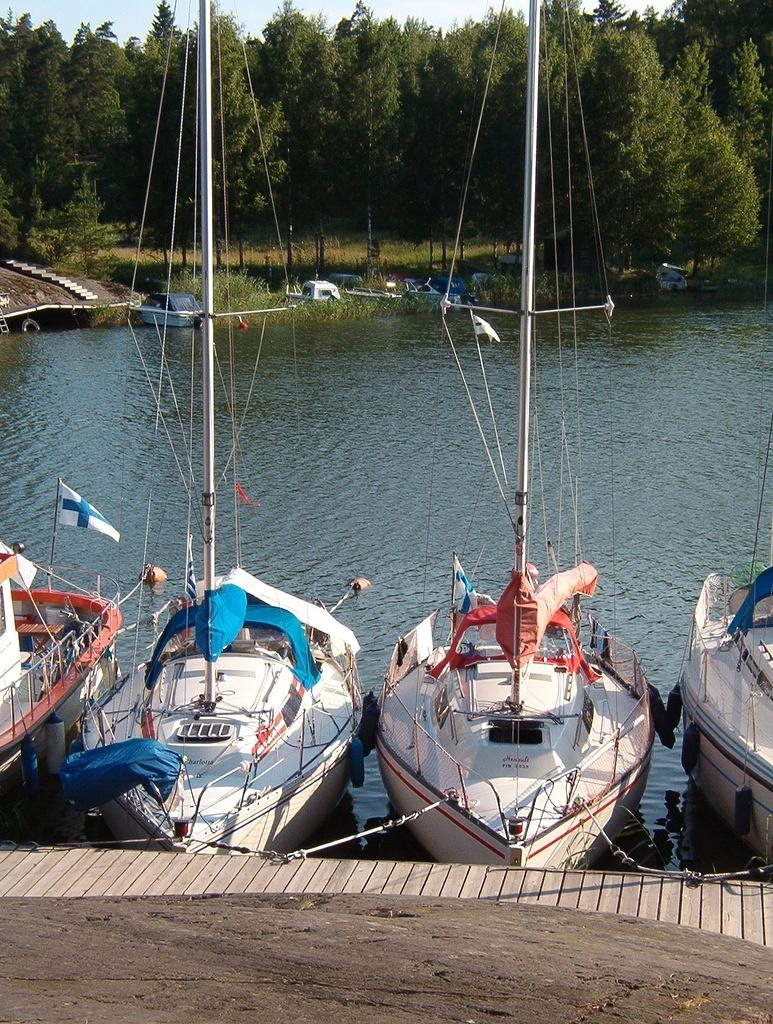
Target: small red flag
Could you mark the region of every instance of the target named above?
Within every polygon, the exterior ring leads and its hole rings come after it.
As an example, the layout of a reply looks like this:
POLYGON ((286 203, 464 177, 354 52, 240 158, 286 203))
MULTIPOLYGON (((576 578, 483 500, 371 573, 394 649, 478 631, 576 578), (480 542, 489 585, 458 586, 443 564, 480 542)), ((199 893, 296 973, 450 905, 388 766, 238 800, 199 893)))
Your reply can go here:
POLYGON ((253 502, 248 496, 240 483, 237 482, 235 486, 236 493, 240 499, 244 502, 249 505, 255 506, 259 505, 259 502, 253 502))

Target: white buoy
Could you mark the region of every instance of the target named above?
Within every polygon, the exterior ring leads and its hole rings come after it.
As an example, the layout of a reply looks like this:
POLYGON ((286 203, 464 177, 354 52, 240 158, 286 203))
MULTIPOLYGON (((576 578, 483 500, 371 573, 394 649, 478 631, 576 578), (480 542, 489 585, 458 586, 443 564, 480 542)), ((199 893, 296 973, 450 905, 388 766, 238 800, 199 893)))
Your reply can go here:
POLYGON ((50 774, 58 774, 65 757, 65 722, 54 712, 46 723, 46 761, 47 769, 50 774))

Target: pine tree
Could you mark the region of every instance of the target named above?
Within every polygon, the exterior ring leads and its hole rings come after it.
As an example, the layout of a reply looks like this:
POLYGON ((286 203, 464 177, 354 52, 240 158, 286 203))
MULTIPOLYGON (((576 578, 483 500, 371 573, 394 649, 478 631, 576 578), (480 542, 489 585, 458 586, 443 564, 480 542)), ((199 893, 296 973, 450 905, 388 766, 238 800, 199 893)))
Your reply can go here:
POLYGON ((626 13, 621 4, 615 0, 598 0, 597 5, 593 12, 593 19, 596 25, 602 27, 620 27, 626 18, 626 13))
POLYGON ((734 54, 734 67, 729 82, 729 105, 727 121, 734 138, 737 152, 754 170, 759 184, 764 187, 767 178, 768 150, 768 124, 769 96, 764 85, 764 76, 757 48, 751 40, 747 40, 734 54))
POLYGON ((752 243, 759 229, 760 194, 751 168, 735 151, 730 133, 707 104, 694 106, 689 117, 686 144, 686 176, 684 208, 682 218, 683 231, 693 256, 695 273, 706 260, 712 267, 717 259, 752 243))

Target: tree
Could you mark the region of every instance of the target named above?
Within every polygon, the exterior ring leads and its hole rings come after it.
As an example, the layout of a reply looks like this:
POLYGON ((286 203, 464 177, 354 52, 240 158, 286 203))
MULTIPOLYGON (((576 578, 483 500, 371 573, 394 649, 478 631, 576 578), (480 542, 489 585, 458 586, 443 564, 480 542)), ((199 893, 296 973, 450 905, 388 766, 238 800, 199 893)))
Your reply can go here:
POLYGON ((122 212, 122 197, 127 156, 128 131, 121 93, 127 72, 126 57, 116 42, 110 23, 104 23, 94 33, 88 24, 81 25, 72 43, 66 68, 67 94, 70 111, 72 162, 81 169, 87 167, 91 178, 97 185, 106 202, 111 217, 118 217, 122 212))
POLYGON ((733 136, 738 153, 754 170, 759 184, 763 187, 767 186, 769 98, 763 82, 764 77, 757 48, 751 40, 747 40, 733 55, 734 67, 729 83, 728 125, 733 136))
POLYGON ((48 207, 63 203, 73 186, 68 112, 63 71, 68 52, 66 45, 52 21, 34 29, 27 14, 15 22, 2 21, 3 39, 0 72, 5 105, 2 132, 2 165, 4 176, 18 198, 22 233, 26 231, 35 214, 33 197, 38 196, 48 207))
POLYGON ((279 184, 279 195, 288 228, 288 263, 292 265, 292 232, 294 223, 317 224, 334 201, 336 172, 342 164, 341 154, 333 151, 330 134, 336 103, 335 54, 326 25, 320 16, 308 18, 295 9, 290 0, 286 0, 264 29, 262 46, 254 41, 251 47, 256 68, 252 79, 258 86, 264 108, 278 102, 281 112, 280 137, 278 141, 284 164, 284 178, 279 184))
POLYGON ((620 27, 625 20, 626 13, 621 4, 614 0, 599 0, 593 14, 593 19, 596 25, 603 27, 620 27))
POLYGON ((675 90, 664 78, 653 43, 642 32, 618 33, 603 32, 596 35, 592 62, 586 66, 582 83, 595 191, 598 202, 602 238, 616 244, 623 268, 630 266, 634 252, 654 256, 667 250, 676 233, 684 178, 682 147, 684 125, 675 90))
POLYGON ((267 184, 264 171, 264 147, 267 155, 273 150, 277 131, 276 111, 270 112, 253 103, 248 87, 243 47, 238 28, 231 18, 220 16, 215 21, 215 105, 220 133, 219 156, 225 163, 227 195, 223 199, 223 224, 227 221, 228 237, 235 236, 239 249, 240 267, 244 261, 244 243, 247 233, 257 227, 262 211, 267 207, 267 184), (259 134, 256 121, 256 112, 262 126, 259 134))
POLYGON ((164 44, 176 32, 173 12, 167 0, 160 0, 151 27, 150 34, 157 43, 164 44))
POLYGON ((79 187, 68 203, 62 208, 46 211, 40 215, 37 223, 30 233, 30 245, 46 262, 55 265, 70 258, 85 276, 91 276, 99 269, 101 260, 110 242, 110 236, 108 228, 98 221, 103 208, 85 174, 79 187))
POLYGON ((710 107, 704 104, 693 108, 688 124, 685 199, 682 220, 684 234, 693 256, 695 272, 707 259, 713 268, 716 259, 751 243, 757 235, 760 196, 751 167, 734 151, 730 134, 710 107))
POLYGON ((14 252, 18 237, 18 222, 12 211, 13 203, 13 193, 0 174, 0 252, 14 252))
POLYGON ((703 46, 696 41, 688 45, 677 62, 674 75, 685 107, 689 109, 697 105, 704 105, 710 103, 710 84, 709 61, 708 56, 703 46))
POLYGON ((377 23, 368 8, 359 0, 352 17, 341 21, 336 29, 335 41, 338 58, 337 88, 339 104, 336 136, 338 152, 347 152, 348 160, 339 172, 339 187, 347 195, 354 209, 358 206, 365 214, 368 238, 367 251, 367 273, 372 274, 374 267, 373 221, 376 200, 389 195, 393 191, 397 166, 397 128, 400 96, 399 73, 401 34, 393 18, 377 23))

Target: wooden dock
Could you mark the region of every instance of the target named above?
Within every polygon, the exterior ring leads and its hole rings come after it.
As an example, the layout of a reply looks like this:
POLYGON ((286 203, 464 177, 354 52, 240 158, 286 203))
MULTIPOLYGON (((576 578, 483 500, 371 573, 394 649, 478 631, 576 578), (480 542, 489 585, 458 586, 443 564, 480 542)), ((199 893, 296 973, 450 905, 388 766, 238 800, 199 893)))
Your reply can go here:
POLYGON ((363 894, 421 898, 444 898, 510 902, 621 915, 671 923, 743 939, 773 948, 773 884, 747 881, 704 882, 695 886, 681 878, 643 875, 632 873, 504 868, 473 865, 316 858, 279 863, 257 857, 196 854, 191 856, 158 852, 86 848, 44 848, 33 850, 0 850, 0 898, 151 897, 183 897, 246 894, 363 894))

